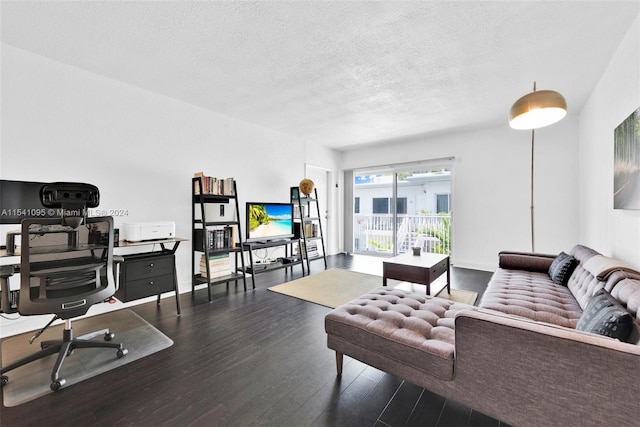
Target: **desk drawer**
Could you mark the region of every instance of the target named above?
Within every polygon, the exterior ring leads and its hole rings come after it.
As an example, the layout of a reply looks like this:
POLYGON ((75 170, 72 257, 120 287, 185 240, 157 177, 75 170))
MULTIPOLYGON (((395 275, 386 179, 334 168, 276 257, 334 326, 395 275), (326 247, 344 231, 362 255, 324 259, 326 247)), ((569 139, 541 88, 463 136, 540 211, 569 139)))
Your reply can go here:
POLYGON ((124 262, 121 266, 119 289, 116 294, 117 298, 125 302, 160 294, 166 292, 174 291, 174 256, 170 254, 146 254, 140 255, 136 254, 134 255, 124 256, 124 262))
POLYGON ((447 272, 449 260, 445 259, 437 264, 431 268, 431 272, 432 278, 434 278, 438 277, 444 273, 447 272))
POLYGON ((126 282, 155 276, 159 276, 168 274, 172 275, 174 266, 173 255, 168 255, 166 256, 156 256, 142 257, 130 259, 125 258, 125 262, 123 268, 124 277, 126 282))
POLYGON ((173 291, 173 284, 174 278, 173 273, 169 275, 163 275, 131 281, 127 281, 124 287, 121 287, 119 294, 121 299, 125 301, 129 301, 156 295, 166 292, 173 291))

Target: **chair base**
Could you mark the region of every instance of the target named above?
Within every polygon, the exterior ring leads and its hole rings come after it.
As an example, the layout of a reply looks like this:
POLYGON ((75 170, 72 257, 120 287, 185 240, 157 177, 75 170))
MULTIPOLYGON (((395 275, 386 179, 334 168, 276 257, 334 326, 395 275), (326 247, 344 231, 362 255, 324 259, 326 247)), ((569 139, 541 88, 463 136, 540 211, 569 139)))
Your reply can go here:
POLYGON ((56 341, 42 341, 41 346, 42 350, 0 369, 0 386, 6 385, 9 380, 5 373, 22 366, 45 357, 58 353, 58 356, 52 370, 50 388, 55 391, 61 388, 65 385, 66 381, 59 376, 62 365, 66 357, 71 355, 75 349, 92 348, 109 348, 117 350, 116 357, 120 358, 126 355, 128 352, 121 343, 116 343, 108 342, 113 339, 114 334, 105 329, 97 331, 74 338, 70 320, 66 320, 66 324, 63 334, 63 339, 56 341), (92 339, 102 334, 104 341, 92 341, 92 339))

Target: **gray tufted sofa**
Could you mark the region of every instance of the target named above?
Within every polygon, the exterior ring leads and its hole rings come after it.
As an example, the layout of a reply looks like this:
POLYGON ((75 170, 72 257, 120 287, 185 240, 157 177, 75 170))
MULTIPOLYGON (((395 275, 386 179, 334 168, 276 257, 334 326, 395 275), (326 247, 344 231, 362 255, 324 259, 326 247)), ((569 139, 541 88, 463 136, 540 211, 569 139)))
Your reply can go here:
POLYGON ((499 267, 493 275, 478 307, 390 288, 379 288, 330 312, 324 319, 329 348, 335 350, 338 373, 342 372, 344 354, 515 426, 580 426, 595 425, 637 426, 640 401, 640 274, 621 264, 604 271, 588 271, 590 258, 601 254, 585 246, 577 245, 569 253, 579 261, 566 286, 554 284, 547 272, 556 256, 510 252, 499 253, 499 267), (633 330, 628 343, 575 329, 586 306, 599 289, 606 289, 633 317, 633 330))

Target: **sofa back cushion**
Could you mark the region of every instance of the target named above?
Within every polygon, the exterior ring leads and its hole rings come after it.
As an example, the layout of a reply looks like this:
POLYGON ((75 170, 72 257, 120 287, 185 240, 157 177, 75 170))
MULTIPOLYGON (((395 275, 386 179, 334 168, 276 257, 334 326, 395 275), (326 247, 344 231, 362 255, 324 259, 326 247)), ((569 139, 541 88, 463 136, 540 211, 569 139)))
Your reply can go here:
POLYGON ((569 253, 578 261, 578 263, 568 281, 567 286, 584 311, 591 298, 598 290, 604 288, 604 283, 598 280, 584 268, 585 263, 592 257, 600 254, 596 251, 583 245, 575 245, 569 253))
POLYGON ((627 279, 622 280, 613 287, 610 294, 635 318, 634 327, 628 340, 628 341, 636 344, 640 344, 640 280, 631 279, 627 278, 627 279))
POLYGON ((581 245, 575 245, 568 253, 578 260, 578 264, 569 279, 567 286, 583 310, 584 310, 592 297, 598 291, 603 288, 611 293, 613 288, 622 280, 628 279, 640 280, 640 275, 637 271, 623 270, 615 270, 610 272, 600 280, 584 267, 586 263, 596 255, 600 256, 600 253, 588 247, 581 245))

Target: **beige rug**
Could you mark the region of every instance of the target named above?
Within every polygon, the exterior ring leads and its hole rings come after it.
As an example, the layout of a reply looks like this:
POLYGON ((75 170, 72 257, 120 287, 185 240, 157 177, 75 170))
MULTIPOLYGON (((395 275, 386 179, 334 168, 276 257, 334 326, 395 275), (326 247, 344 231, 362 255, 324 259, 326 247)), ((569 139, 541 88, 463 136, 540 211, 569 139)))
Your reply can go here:
MULTIPOLYGON (((300 299, 328 307, 335 308, 361 296, 369 291, 382 286, 382 277, 341 269, 331 269, 316 274, 268 288, 271 291, 300 299)), ((453 289, 450 296, 444 288, 437 296, 460 302, 474 304, 478 296, 475 292, 453 289)), ((394 287, 424 294, 426 290, 425 286, 401 282, 389 283, 390 287, 394 287)))
MULTIPOLYGON (((476 292, 451 288, 451 293, 449 294, 446 289, 446 282, 436 281, 430 286, 437 297, 446 299, 457 302, 473 305, 477 302, 478 295, 476 292)), ((426 286, 412 283, 403 282, 393 287, 400 289, 423 294, 426 293, 426 286)))
MULTIPOLYGON (((70 387, 74 384, 141 358, 171 346, 174 342, 131 310, 125 309, 86 318, 73 322, 74 335, 78 336, 108 327, 115 335, 113 342, 123 343, 129 353, 118 360, 115 349, 76 349, 65 360, 59 375, 67 381, 65 388, 70 387)), ((51 381, 51 371, 58 354, 29 363, 6 373, 10 380, 2 389, 4 406, 13 407, 53 392, 49 388, 51 381)), ((2 365, 4 366, 40 350, 40 340, 56 340, 62 337, 63 324, 48 328, 31 346, 28 341, 34 332, 17 335, 3 339, 0 344, 2 365)), ((56 392, 63 393, 64 388, 56 392)), ((100 340, 99 336, 93 340, 100 340)), ((115 371, 113 375, 119 375, 115 371)))

